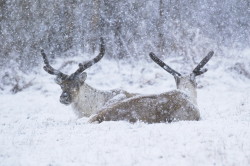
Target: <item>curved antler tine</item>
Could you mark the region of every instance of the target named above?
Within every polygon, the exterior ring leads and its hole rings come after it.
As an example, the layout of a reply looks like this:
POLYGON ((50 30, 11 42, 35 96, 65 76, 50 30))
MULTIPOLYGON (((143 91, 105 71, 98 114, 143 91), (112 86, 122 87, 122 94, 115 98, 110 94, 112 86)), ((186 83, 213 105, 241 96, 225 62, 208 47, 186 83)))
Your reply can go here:
POLYGON ((151 59, 165 70, 171 74, 175 77, 180 77, 181 75, 181 74, 171 68, 157 57, 154 53, 151 52, 149 55, 150 55, 151 59))
POLYGON ((100 41, 100 52, 96 57, 84 64, 80 63, 79 66, 79 67, 75 73, 73 73, 74 76, 79 74, 83 72, 85 70, 90 67, 94 64, 101 60, 103 57, 105 53, 105 47, 104 40, 101 36, 100 41))
POLYGON ((45 65, 49 65, 49 62, 47 57, 46 54, 45 55, 43 48, 41 51, 41 55, 42 55, 45 65))
POLYGON ((49 63, 47 56, 42 48, 41 53, 41 54, 43 58, 45 65, 43 68, 44 68, 44 70, 50 74, 55 75, 63 79, 67 77, 67 75, 63 73, 58 70, 54 69, 49 63))
POLYGON ((202 69, 205 65, 212 57, 214 53, 213 51, 210 51, 206 57, 204 58, 203 59, 197 66, 193 71, 194 75, 197 76, 202 74, 206 72, 208 70, 206 69, 202 69))

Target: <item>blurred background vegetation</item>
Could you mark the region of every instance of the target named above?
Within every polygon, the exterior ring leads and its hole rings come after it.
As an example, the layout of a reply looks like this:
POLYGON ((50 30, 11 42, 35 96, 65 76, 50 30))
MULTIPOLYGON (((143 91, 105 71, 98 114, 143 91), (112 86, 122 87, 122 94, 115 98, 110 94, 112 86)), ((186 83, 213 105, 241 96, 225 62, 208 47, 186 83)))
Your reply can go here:
POLYGON ((27 72, 34 68, 41 63, 40 50, 42 48, 54 58, 59 56, 63 57, 74 56, 83 53, 90 55, 97 52, 99 48, 99 40, 100 36, 104 37, 106 44, 106 58, 129 61, 141 59, 148 59, 148 53, 152 51, 156 53, 159 57, 173 56, 183 57, 184 61, 191 64, 199 61, 208 51, 212 49, 216 51, 218 56, 229 56, 225 50, 240 50, 249 47, 250 39, 250 0, 155 0, 157 1, 148 0, 67 0, 0 0, 0 70, 3 71, 8 68, 13 68, 13 72, 17 70, 27 72))

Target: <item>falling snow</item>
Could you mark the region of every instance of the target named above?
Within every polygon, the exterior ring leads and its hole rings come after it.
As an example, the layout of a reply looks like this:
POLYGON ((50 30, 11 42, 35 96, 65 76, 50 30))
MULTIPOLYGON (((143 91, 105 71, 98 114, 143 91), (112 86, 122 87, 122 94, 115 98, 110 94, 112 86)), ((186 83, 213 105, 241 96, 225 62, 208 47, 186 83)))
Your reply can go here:
POLYGON ((128 1, 119 0, 115 1, 94 0, 90 1, 70 0, 59 1, 47 0, 42 1, 20 0, 2 0, 0 4, 0 120, 0 162, 2 166, 19 165, 25 166, 34 165, 127 165, 178 165, 189 166, 202 165, 206 166, 215 165, 225 165, 230 166, 237 165, 246 166, 250 165, 250 50, 249 46, 250 38, 250 5, 249 1, 229 0, 167 1, 132 0, 128 1), (100 36, 104 37, 106 48, 105 56, 101 61, 85 71, 88 75, 86 82, 95 89, 103 90, 122 89, 132 93, 139 93, 143 95, 158 94, 176 89, 174 77, 153 63, 148 54, 153 52, 172 68, 182 74, 189 74, 203 57, 211 50, 215 52, 214 56, 205 67, 209 70, 201 76, 197 77, 198 89, 197 101, 201 117, 199 121, 185 121, 170 123, 147 124, 142 122, 130 123, 125 121, 109 122, 104 122, 100 124, 88 124, 89 117, 78 118, 70 106, 65 106, 58 101, 62 90, 54 81, 54 77, 44 71, 40 50, 44 49, 54 67, 68 74, 76 70, 79 64, 96 56, 99 50, 99 41, 100 36))

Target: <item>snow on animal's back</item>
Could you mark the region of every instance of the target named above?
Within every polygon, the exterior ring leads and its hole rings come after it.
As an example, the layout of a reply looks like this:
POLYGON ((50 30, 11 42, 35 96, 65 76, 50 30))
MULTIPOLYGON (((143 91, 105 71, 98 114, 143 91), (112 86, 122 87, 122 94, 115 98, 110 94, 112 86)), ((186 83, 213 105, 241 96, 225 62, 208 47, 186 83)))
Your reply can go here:
POLYGON ((138 96, 131 98, 125 100, 112 106, 104 109, 90 120, 92 122, 97 121, 101 122, 102 121, 110 121, 125 120, 130 122, 143 121, 141 122, 152 123, 169 122, 183 120, 199 120, 200 116, 198 108, 192 103, 188 95, 179 90, 173 90, 173 91, 162 93, 158 95, 150 95, 138 96))

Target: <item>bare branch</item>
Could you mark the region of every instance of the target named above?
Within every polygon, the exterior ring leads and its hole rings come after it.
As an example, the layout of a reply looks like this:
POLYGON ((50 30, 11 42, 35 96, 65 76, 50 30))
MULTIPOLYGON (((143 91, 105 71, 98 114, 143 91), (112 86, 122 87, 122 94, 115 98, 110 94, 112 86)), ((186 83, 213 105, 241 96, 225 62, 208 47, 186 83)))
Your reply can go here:
POLYGON ((149 55, 150 55, 151 59, 165 70, 171 74, 175 77, 180 77, 181 75, 181 74, 174 70, 158 58, 155 54, 151 52, 149 55))
POLYGON ((202 74, 206 72, 208 70, 206 69, 202 69, 209 60, 210 60, 214 53, 213 51, 210 51, 206 57, 204 58, 203 59, 197 66, 193 71, 194 75, 197 76, 202 74))

